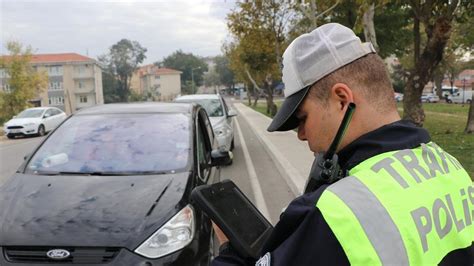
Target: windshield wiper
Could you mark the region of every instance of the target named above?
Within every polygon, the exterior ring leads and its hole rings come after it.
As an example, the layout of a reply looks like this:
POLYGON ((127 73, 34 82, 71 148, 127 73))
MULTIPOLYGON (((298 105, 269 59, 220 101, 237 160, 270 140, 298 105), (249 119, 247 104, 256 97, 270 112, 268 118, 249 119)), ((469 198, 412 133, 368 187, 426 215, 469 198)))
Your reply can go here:
POLYGON ((137 171, 115 172, 101 172, 97 171, 91 172, 78 172, 60 171, 54 172, 56 171, 35 171, 34 173, 38 175, 46 175, 50 176, 59 175, 72 175, 93 176, 120 176, 141 175, 156 175, 165 174, 168 172, 150 171, 137 171))

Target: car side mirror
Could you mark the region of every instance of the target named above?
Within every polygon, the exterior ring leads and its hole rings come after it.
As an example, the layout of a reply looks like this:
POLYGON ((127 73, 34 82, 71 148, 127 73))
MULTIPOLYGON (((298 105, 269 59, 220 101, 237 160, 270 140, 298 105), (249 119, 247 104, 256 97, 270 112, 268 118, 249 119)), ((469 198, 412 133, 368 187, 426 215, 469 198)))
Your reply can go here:
POLYGON ((229 110, 228 113, 229 114, 226 116, 231 117, 237 116, 237 114, 235 110, 229 110))
POLYGON ((51 117, 50 116, 50 114, 46 114, 42 117, 45 118, 51 117))
POLYGON ((229 151, 224 151, 216 149, 211 151, 211 166, 220 166, 229 164, 231 160, 231 152, 229 151))

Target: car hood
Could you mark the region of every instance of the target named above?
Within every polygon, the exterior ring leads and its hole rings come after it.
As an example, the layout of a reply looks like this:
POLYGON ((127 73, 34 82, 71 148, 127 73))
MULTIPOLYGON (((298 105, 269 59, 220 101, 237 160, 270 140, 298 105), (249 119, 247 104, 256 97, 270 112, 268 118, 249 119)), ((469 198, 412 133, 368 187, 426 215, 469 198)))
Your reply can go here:
POLYGON ((175 214, 184 205, 183 199, 189 172, 164 175, 130 176, 47 176, 16 174, 5 183, 0 189, 0 245, 5 246, 10 245, 35 246, 39 245, 58 246, 92 246, 125 247, 133 250, 175 214))
POLYGON ((225 124, 226 119, 225 116, 221 116, 219 117, 209 117, 209 119, 213 129, 220 127, 224 122, 225 124))
POLYGON ((9 120, 6 124, 5 122, 5 126, 21 126, 28 123, 39 123, 41 122, 41 118, 16 118, 9 120))

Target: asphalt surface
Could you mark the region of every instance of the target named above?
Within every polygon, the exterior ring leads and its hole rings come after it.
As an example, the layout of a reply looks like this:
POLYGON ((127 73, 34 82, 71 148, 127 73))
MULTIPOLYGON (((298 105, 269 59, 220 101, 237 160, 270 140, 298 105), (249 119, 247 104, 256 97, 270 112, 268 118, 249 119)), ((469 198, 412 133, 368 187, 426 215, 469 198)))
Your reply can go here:
POLYGON ((32 152, 34 149, 41 141, 45 137, 30 137, 26 138, 20 138, 14 139, 0 138, 0 183, 2 183, 5 179, 14 174, 23 161, 25 156, 32 152))
MULTIPOLYGON (((232 179, 248 197, 274 225, 278 220, 279 216, 282 211, 294 197, 290 189, 278 171, 276 166, 258 138, 242 116, 238 115, 235 119, 234 136, 235 143, 233 164, 222 168, 221 175, 221 179, 232 179)), ((10 176, 16 171, 23 161, 24 156, 32 152, 42 139, 39 137, 10 140, 6 139, 0 140, 0 183, 10 176)))

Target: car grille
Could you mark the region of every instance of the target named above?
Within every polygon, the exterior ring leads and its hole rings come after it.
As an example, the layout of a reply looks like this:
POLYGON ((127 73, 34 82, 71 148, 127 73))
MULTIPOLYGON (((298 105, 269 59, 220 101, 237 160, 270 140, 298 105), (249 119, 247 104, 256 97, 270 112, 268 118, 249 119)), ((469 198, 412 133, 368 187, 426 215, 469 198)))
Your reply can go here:
POLYGON ((113 260, 120 250, 120 248, 91 248, 69 247, 16 247, 4 247, 4 254, 7 261, 21 263, 55 263, 86 264, 92 264, 107 263, 113 260), (70 257, 63 259, 51 259, 45 254, 52 249, 64 249, 70 252, 70 257))
POLYGON ((8 126, 7 129, 21 129, 24 127, 22 126, 8 126))

